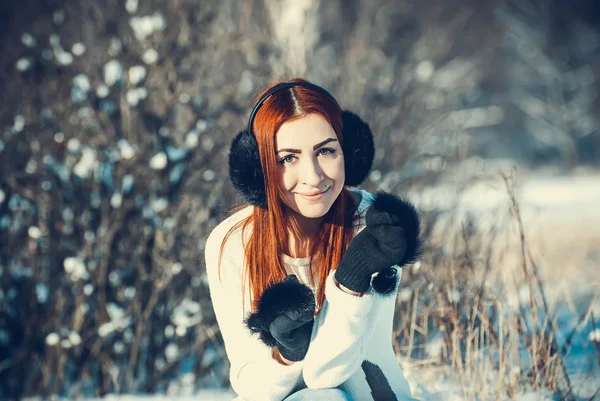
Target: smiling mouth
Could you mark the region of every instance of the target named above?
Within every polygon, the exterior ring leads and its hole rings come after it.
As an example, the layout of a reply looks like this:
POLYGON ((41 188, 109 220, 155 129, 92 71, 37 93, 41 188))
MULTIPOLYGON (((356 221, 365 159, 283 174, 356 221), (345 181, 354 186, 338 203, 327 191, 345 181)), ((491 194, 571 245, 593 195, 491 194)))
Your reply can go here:
POLYGON ((300 193, 298 194, 304 197, 316 197, 323 194, 328 191, 331 187, 332 186, 328 186, 324 191, 312 194, 304 194, 300 193))

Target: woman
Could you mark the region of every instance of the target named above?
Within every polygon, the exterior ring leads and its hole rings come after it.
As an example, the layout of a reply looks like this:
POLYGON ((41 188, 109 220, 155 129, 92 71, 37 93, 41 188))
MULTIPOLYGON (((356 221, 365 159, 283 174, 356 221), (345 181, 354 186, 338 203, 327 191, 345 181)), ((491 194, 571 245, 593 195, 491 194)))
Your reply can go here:
POLYGON ((232 143, 229 158, 230 176, 234 186, 250 205, 241 207, 212 231, 205 245, 205 257, 212 302, 231 365, 230 382, 239 400, 252 401, 348 400, 361 401, 412 400, 408 384, 397 363, 392 344, 392 327, 399 266, 416 261, 420 248, 418 215, 412 205, 391 194, 379 193, 374 196, 363 190, 348 190, 348 186, 358 186, 369 175, 374 155, 373 139, 369 126, 353 113, 341 109, 334 97, 324 89, 300 78, 272 85, 261 94, 251 112, 247 130, 240 132, 232 143))

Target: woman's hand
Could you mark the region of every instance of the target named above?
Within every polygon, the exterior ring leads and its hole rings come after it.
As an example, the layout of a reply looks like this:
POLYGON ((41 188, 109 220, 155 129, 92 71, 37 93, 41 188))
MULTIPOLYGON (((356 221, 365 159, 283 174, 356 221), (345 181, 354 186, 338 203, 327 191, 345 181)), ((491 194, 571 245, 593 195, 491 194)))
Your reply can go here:
POLYGON ((335 274, 335 278, 340 285, 354 292, 363 293, 370 287, 372 274, 379 273, 392 266, 412 262, 418 255, 420 251, 421 241, 419 234, 419 220, 417 212, 413 205, 392 194, 378 192, 372 205, 366 210, 366 226, 351 242, 335 274))
POLYGON ((289 275, 281 282, 275 284, 266 289, 258 303, 257 311, 249 315, 246 323, 248 328, 254 333, 259 333, 262 341, 269 347, 276 347, 279 353, 285 360, 295 362, 303 359, 308 349, 314 321, 315 301, 313 292, 306 286, 299 282, 295 275, 289 275))
POLYGON ((269 327, 271 334, 278 343, 277 347, 282 357, 289 361, 299 361, 303 359, 308 349, 311 337, 312 330, 314 322, 314 312, 297 317, 284 314, 279 316, 273 320, 269 327))

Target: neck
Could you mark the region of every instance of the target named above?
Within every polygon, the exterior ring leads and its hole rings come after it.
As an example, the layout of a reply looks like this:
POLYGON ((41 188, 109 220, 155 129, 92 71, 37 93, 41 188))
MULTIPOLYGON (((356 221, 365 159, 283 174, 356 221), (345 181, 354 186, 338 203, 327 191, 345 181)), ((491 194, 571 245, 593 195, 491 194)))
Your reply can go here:
POLYGON ((308 257, 311 243, 317 234, 323 221, 323 218, 307 219, 309 218, 298 218, 298 216, 289 216, 294 220, 288 231, 288 238, 289 238, 287 246, 285 250, 288 255, 299 258, 304 257, 308 257))
POLYGON ((297 222, 301 235, 307 238, 312 238, 317 234, 321 227, 322 221, 323 223, 323 218, 307 219, 305 218, 297 222))

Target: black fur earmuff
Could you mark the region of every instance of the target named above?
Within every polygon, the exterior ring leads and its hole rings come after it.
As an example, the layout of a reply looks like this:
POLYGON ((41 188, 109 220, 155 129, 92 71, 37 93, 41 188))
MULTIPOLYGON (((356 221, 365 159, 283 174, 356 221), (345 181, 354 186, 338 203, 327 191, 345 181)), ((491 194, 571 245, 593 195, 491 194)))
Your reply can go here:
MULTIPOLYGON (((260 161, 258 145, 252 130, 252 125, 257 111, 268 98, 277 91, 296 86, 303 86, 318 89, 338 103, 336 99, 328 91, 321 87, 305 81, 284 82, 274 87, 266 93, 256 104, 250 115, 247 129, 238 133, 232 142, 229 155, 229 174, 234 187, 250 204, 266 209, 267 205, 264 177, 260 161)), ((372 167, 375 152, 372 132, 367 123, 355 114, 347 110, 342 110, 343 130, 342 134, 345 171, 345 186, 358 186, 366 179, 372 167)))

